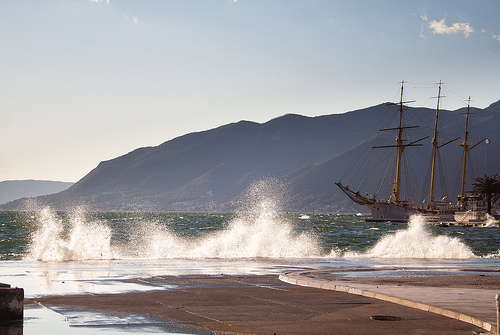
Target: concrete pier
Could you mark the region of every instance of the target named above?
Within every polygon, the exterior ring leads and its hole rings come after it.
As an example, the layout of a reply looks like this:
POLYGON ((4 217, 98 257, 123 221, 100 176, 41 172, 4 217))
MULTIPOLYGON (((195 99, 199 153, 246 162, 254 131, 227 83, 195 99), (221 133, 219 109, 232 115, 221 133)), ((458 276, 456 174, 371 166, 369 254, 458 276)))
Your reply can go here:
POLYGON ((11 288, 10 285, 0 283, 0 324, 6 324, 11 323, 22 322, 23 318, 24 306, 24 292, 23 288, 11 288))
MULTIPOLYGON (((452 282, 445 286, 433 287, 432 285, 426 286, 407 284, 408 285, 384 283, 374 278, 372 283, 367 282, 367 278, 345 278, 335 275, 336 269, 316 270, 298 271, 281 274, 279 279, 285 282, 297 285, 337 291, 374 298, 437 314, 469 323, 493 333, 496 332, 496 321, 494 298, 499 288, 465 287, 459 285, 455 288, 452 282)), ((495 275, 495 279, 500 279, 500 275, 495 275)), ((389 282, 395 279, 390 278, 389 282)))

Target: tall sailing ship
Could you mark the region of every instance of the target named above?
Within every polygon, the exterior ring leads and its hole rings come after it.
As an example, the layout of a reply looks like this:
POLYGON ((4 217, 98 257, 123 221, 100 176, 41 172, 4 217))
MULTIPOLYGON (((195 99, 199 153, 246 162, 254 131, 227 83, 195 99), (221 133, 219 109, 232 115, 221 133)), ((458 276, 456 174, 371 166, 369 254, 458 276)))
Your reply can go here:
POLYGON ((470 145, 469 140, 470 96, 468 100, 465 127, 465 135, 463 141, 460 145, 463 149, 461 188, 461 192, 456 203, 437 201, 435 197, 436 157, 439 148, 449 144, 459 139, 458 137, 442 144, 438 144, 438 136, 440 108, 442 81, 439 82, 432 143, 432 157, 428 199, 427 203, 419 203, 401 199, 401 178, 402 160, 405 149, 410 147, 423 146, 420 142, 428 138, 428 136, 413 141, 405 139, 405 130, 418 127, 418 125, 403 125, 403 116, 405 104, 414 101, 403 101, 404 87, 405 82, 402 80, 398 106, 399 114, 399 122, 397 127, 380 129, 380 131, 397 131, 396 143, 391 145, 375 146, 376 149, 385 148, 396 148, 396 161, 393 185, 390 197, 386 200, 378 200, 375 196, 362 194, 339 181, 335 183, 352 201, 358 204, 368 206, 371 210, 371 221, 387 221, 406 222, 412 214, 422 214, 432 220, 447 221, 452 221, 456 212, 465 212, 470 201, 477 200, 474 196, 465 194, 466 175, 468 154, 474 147, 488 139, 483 139, 474 145, 470 145))

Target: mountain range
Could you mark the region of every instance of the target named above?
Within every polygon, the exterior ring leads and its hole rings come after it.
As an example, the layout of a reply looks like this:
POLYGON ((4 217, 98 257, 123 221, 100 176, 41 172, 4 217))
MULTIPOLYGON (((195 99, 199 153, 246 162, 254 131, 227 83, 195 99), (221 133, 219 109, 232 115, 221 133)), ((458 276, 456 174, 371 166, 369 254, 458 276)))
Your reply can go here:
POLYGON ((0 182, 0 204, 12 201, 19 198, 34 197, 60 192, 70 187, 74 183, 70 182, 51 181, 43 180, 8 180, 0 182))
MULTIPOLYGON (((55 194, 31 198, 19 199, 0 206, 0 209, 19 210, 34 205, 65 209, 82 205, 93 210, 213 211, 231 211, 236 209, 241 199, 252 184, 263 179, 278 180, 287 190, 286 210, 316 212, 359 211, 359 207, 354 206, 335 185, 335 181, 340 180, 361 191, 374 194, 383 199, 390 193, 394 162, 394 149, 372 149, 375 145, 394 144, 395 132, 378 132, 380 128, 397 127, 398 105, 391 103, 383 103, 378 105, 345 113, 311 117, 289 114, 261 123, 241 121, 205 131, 187 134, 153 147, 143 147, 111 160, 104 161, 68 189, 55 194)), ((490 144, 480 144, 471 151, 468 183, 469 187, 473 178, 485 173, 492 174, 500 172, 500 136, 498 130, 500 126, 500 100, 483 109, 472 108, 471 128, 472 142, 480 142, 487 136, 490 144)), ((404 163, 403 196, 419 201, 425 198, 430 163, 431 137, 418 142, 424 146, 407 148, 404 163)), ((462 148, 457 145, 462 140, 458 139, 440 148, 437 184, 437 196, 455 201, 459 186, 462 148)), ((433 129, 435 110, 426 108, 408 108, 404 111, 406 125, 420 125, 407 131, 408 141, 430 136, 433 129)), ((442 110, 439 121, 440 129, 440 144, 463 135, 465 120, 463 108, 455 111, 442 110)))

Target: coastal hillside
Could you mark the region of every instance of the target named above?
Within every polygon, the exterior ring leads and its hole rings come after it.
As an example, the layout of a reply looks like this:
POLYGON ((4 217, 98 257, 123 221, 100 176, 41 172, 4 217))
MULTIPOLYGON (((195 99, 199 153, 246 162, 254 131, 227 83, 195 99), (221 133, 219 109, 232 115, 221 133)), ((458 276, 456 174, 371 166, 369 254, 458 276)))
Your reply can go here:
MULTIPOLYGON (((395 135, 391 132, 377 132, 381 128, 396 126, 398 106, 389 102, 375 106, 345 113, 311 117, 290 114, 262 123, 242 121, 201 132, 187 134, 153 147, 140 148, 117 158, 103 162, 67 190, 52 195, 19 200, 3 205, 2 209, 24 209, 28 204, 47 205, 60 209, 83 205, 96 210, 171 210, 194 211, 228 211, 236 208, 238 200, 251 184, 264 178, 276 178, 288 186, 288 211, 342 211, 357 210, 333 184, 340 179, 366 192, 377 193, 380 198, 386 197, 390 189, 393 155, 392 149, 371 149, 373 145, 392 144, 395 135)), ((473 109, 471 131, 473 142, 488 136, 491 144, 478 146, 472 154, 471 174, 493 173, 500 171, 499 140, 496 128, 500 125, 500 102, 483 109, 473 109)), ((423 147, 407 148, 408 185, 406 191, 409 197, 421 198, 425 192, 422 186, 428 169, 431 138, 421 141, 423 147), (411 183, 419 186, 412 190, 411 183)), ((458 140, 440 149, 441 167, 438 193, 456 194, 461 154, 458 140)), ((415 139, 431 135, 435 111, 427 108, 410 108, 405 113, 407 124, 421 126, 408 131, 408 136, 415 139)), ((462 135, 464 124, 463 110, 442 112, 440 120, 441 130, 440 143, 462 135)))
POLYGON ((42 195, 46 195, 60 192, 70 187, 74 183, 68 182, 37 180, 8 180, 0 182, 0 204, 12 201, 16 199, 30 197, 34 197, 42 195))

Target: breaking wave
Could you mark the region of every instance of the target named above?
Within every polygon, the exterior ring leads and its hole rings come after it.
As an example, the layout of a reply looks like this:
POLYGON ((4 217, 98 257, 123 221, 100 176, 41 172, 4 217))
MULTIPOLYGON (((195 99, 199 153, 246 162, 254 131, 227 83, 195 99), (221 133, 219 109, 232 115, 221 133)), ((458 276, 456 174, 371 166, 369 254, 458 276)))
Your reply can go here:
POLYGON ((469 247, 457 238, 441 235, 435 236, 431 234, 427 228, 424 217, 420 215, 413 215, 410 219, 407 229, 385 236, 366 252, 362 254, 354 253, 346 253, 346 257, 367 257, 390 258, 445 258, 462 259, 476 257, 469 247))
POLYGON ((319 240, 310 233, 294 231, 292 224, 280 215, 280 191, 277 183, 261 182, 251 187, 246 200, 247 208, 238 213, 224 230, 199 238, 187 238, 178 236, 163 225, 144 221, 132 234, 129 241, 123 245, 112 245, 110 227, 102 222, 85 222, 83 211, 77 210, 71 213, 69 230, 65 235, 63 222, 54 212, 47 208, 40 211, 37 218, 38 226, 36 232, 32 234, 30 250, 27 258, 44 261, 87 260, 94 259, 141 258, 161 259, 166 258, 253 258, 257 257, 284 258, 321 257, 321 250, 319 240))
POLYGON ((45 208, 37 213, 37 217, 38 229, 32 234, 31 239, 30 250, 27 258, 30 259, 46 261, 59 261, 89 259, 109 259, 116 258, 119 256, 111 249, 111 228, 105 224, 100 222, 86 222, 83 210, 77 209, 70 213, 70 229, 64 238, 64 227, 63 220, 58 217, 50 208, 45 208))
POLYGON ((383 236, 374 246, 364 253, 348 251, 342 255, 338 250, 334 249, 325 252, 321 247, 321 241, 316 235, 306 232, 297 232, 293 224, 280 213, 282 192, 274 187, 269 187, 269 183, 257 183, 250 191, 245 202, 248 206, 234 216, 225 229, 200 237, 181 237, 163 224, 151 222, 137 223, 127 240, 112 241, 112 230, 108 224, 98 220, 88 221, 83 210, 74 210, 69 217, 69 225, 65 225, 55 212, 47 208, 40 210, 36 217, 37 229, 31 236, 30 248, 26 258, 34 260, 52 261, 137 258, 159 259, 178 258, 304 258, 313 257, 336 258, 340 257, 381 258, 450 258, 461 259, 477 257, 460 239, 443 235, 434 235, 427 229, 423 216, 412 216, 407 229, 383 236))
MULTIPOLYGON (((132 233, 129 241, 122 244, 111 244, 111 228, 103 222, 97 221, 86 222, 84 212, 78 209, 71 213, 69 227, 65 233, 63 222, 54 212, 47 208, 40 211, 37 216, 38 228, 32 235, 28 259, 47 261, 85 260, 102 259, 139 258, 159 259, 172 258, 250 258, 261 257, 274 258, 341 257, 341 253, 334 249, 329 252, 322 252, 318 238, 310 233, 297 233, 292 224, 281 217, 276 207, 276 203, 270 200, 263 200, 254 206, 253 212, 237 215, 228 225, 226 229, 198 238, 181 237, 162 225, 145 221, 132 233)), ((408 228, 382 237, 374 246, 364 253, 346 251, 342 257, 383 258, 447 258, 462 259, 476 257, 470 248, 457 238, 440 235, 434 236, 428 231, 423 216, 412 216, 408 228)))
POLYGON ((274 258, 303 257, 309 257, 320 256, 320 249, 319 244, 315 237, 307 233, 298 233, 294 232, 292 225, 279 217, 275 209, 275 204, 269 200, 264 200, 256 206, 257 212, 246 216, 239 216, 232 220, 226 229, 208 236, 192 240, 179 237, 172 233, 157 226, 155 230, 143 235, 139 249, 138 256, 153 258, 243 258, 266 257, 274 258))

